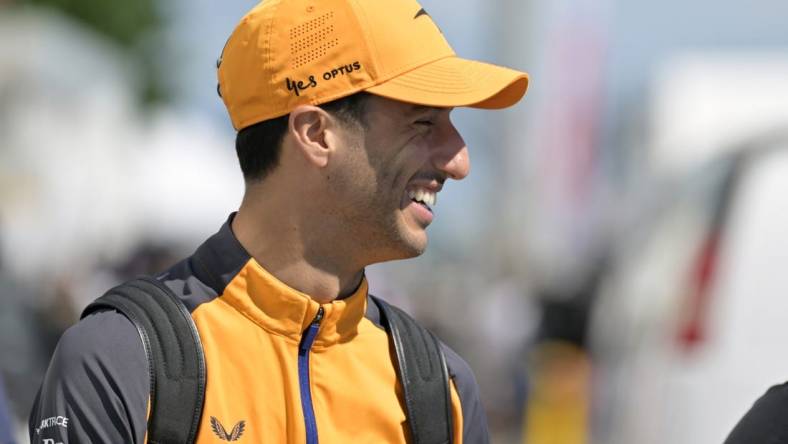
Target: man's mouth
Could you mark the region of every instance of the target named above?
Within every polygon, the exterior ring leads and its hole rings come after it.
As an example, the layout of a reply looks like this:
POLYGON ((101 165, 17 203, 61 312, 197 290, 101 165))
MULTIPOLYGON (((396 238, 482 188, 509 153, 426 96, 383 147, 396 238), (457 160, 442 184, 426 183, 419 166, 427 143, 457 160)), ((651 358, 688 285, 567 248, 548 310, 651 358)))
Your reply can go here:
POLYGON ((425 207, 428 211, 432 212, 432 207, 436 205, 437 201, 437 193, 423 188, 417 188, 408 190, 408 196, 412 201, 425 207))

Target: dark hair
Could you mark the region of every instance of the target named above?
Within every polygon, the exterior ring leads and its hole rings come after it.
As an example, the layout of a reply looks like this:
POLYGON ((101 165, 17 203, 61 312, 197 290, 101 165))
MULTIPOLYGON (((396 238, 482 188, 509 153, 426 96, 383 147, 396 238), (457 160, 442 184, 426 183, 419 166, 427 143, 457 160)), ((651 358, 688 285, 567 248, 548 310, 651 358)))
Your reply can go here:
MULTIPOLYGON (((277 166, 281 155, 281 143, 288 127, 289 115, 279 117, 260 122, 245 128, 238 132, 236 139, 236 151, 245 181, 250 182, 261 180, 277 166)), ((336 116, 345 123, 365 124, 363 117, 364 111, 364 100, 369 94, 364 92, 360 92, 319 106, 323 109, 336 116)))

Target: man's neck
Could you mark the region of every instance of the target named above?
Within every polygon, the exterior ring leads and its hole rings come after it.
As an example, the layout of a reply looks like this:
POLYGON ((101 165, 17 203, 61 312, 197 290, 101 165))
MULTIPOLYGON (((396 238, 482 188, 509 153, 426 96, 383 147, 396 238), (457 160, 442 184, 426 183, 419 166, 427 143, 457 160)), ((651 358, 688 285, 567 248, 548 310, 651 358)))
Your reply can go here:
MULTIPOLYGON (((254 259, 271 274, 290 287, 308 295, 319 303, 327 303, 353 294, 363 280, 363 268, 355 267, 342 267, 344 258, 336 258, 324 250, 325 246, 317 245, 309 240, 312 233, 304 232, 310 228, 300 226, 297 220, 284 217, 271 217, 277 212, 264 212, 242 205, 232 222, 231 228, 239 242, 254 259)), ((325 239, 331 239, 327 236, 321 237, 325 239)))

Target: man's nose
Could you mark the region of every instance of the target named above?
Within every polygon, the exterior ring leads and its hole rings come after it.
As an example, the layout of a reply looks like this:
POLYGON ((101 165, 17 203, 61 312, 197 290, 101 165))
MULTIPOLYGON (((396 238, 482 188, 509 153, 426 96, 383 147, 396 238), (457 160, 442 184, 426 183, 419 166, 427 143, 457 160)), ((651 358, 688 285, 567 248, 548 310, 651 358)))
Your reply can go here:
POLYGON ((460 180, 466 177, 470 171, 470 161, 468 149, 462 137, 451 122, 446 122, 440 129, 437 135, 433 149, 432 158, 432 163, 435 168, 443 172, 449 177, 456 180, 460 180))

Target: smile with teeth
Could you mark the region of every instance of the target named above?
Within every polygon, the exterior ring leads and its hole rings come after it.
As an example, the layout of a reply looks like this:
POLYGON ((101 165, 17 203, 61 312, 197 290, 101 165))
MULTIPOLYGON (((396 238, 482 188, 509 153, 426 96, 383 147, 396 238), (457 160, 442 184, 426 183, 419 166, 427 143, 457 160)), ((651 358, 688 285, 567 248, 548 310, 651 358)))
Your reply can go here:
POLYGON ((425 206, 429 209, 436 205, 437 201, 437 193, 421 188, 416 188, 418 189, 409 190, 408 193, 409 198, 413 201, 421 204, 425 206))

